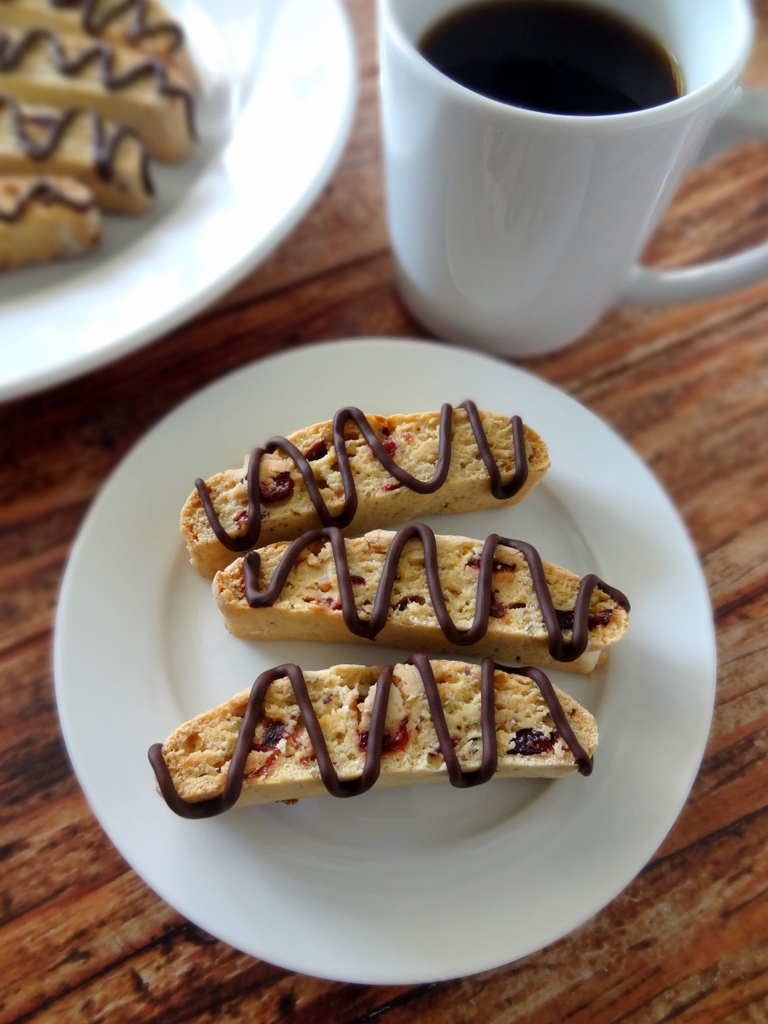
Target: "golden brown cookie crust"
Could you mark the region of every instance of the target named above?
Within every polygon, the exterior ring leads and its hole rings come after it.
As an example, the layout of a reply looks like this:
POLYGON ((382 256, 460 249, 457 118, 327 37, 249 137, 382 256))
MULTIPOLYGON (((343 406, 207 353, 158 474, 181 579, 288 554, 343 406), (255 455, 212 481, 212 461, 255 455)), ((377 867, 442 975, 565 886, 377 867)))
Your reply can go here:
POLYGON ((188 156, 192 145, 187 103, 182 95, 165 92, 163 82, 174 89, 187 90, 186 83, 157 61, 155 71, 148 71, 128 84, 108 88, 102 81, 108 67, 108 81, 116 81, 136 68, 148 66, 147 57, 131 47, 101 43, 86 36, 61 34, 43 30, 9 28, 2 30, 8 52, 21 46, 19 58, 10 66, 0 68, 0 93, 23 103, 63 110, 73 107, 92 111, 113 122, 133 128, 143 140, 151 157, 170 163, 180 162, 188 156), (61 71, 57 63, 57 53, 60 49, 66 64, 76 64, 87 51, 96 54, 75 71, 61 71))
POLYGON ((158 0, 134 0, 129 5, 122 0, 103 0, 97 5, 94 18, 89 21, 87 32, 84 25, 84 13, 87 7, 86 0, 66 5, 56 5, 49 0, 3 0, 0 4, 0 25, 24 28, 43 26, 68 35, 83 35, 87 38, 100 38, 110 43, 134 48, 146 58, 157 57, 193 88, 197 88, 198 76, 183 37, 183 30, 158 0), (137 8, 142 8, 140 21, 148 31, 137 35, 135 31, 137 8), (178 32, 157 32, 159 25, 176 25, 178 32))
POLYGON ((92 193, 82 184, 72 179, 57 177, 0 175, 0 269, 7 270, 30 264, 86 255, 98 247, 102 233, 100 216, 92 193))
MULTIPOLYGON (((522 500, 544 476, 550 464, 546 443, 529 427, 524 428, 529 479, 517 495, 501 502, 491 494, 488 472, 481 459, 465 409, 453 409, 450 469, 445 484, 433 494, 420 495, 399 484, 380 464, 354 424, 348 423, 345 432, 346 446, 359 497, 358 513, 344 533, 355 534, 432 514, 455 513, 510 506, 522 500)), ((259 481, 268 488, 279 474, 289 473, 293 486, 291 496, 284 501, 262 506, 260 545, 293 539, 321 525, 301 475, 292 460, 279 451, 262 459, 259 481)), ((387 417, 367 415, 367 420, 381 439, 393 442, 397 464, 420 480, 432 478, 438 455, 440 413, 436 411, 387 417)), ((238 557, 219 542, 209 523, 196 489, 182 508, 180 529, 190 554, 190 560, 200 574, 209 578, 238 557)), ((343 508, 343 487, 333 444, 331 420, 295 432, 286 438, 304 454, 323 444, 327 454, 310 463, 330 512, 337 516, 343 508)), ((247 510, 246 462, 242 468, 217 474, 205 482, 223 527, 233 536, 244 534, 247 510)), ((514 475, 516 468, 511 418, 481 411, 481 420, 505 485, 514 475)))
MULTIPOLYGON (((145 179, 146 153, 142 142, 134 136, 122 134, 106 167, 100 167, 95 130, 95 115, 83 110, 66 115, 50 108, 19 105, 0 97, 0 174, 41 174, 73 177, 85 184, 95 195, 98 205, 105 211, 134 215, 144 214, 152 205, 153 197, 145 179), (66 122, 56 145, 44 159, 34 159, 19 145, 15 122, 16 115, 21 129, 32 143, 45 147, 63 116, 66 122)), ((104 144, 107 149, 120 128, 103 121, 104 144)))
MULTIPOLYGON (((307 733, 287 677, 271 683, 256 728, 253 747, 246 763, 242 794, 236 806, 302 798, 326 793, 307 733)), ((245 690, 224 704, 181 725, 163 745, 163 755, 179 795, 190 802, 208 799, 221 794, 250 690, 245 690)), ((359 777, 366 759, 361 738, 369 726, 379 668, 341 664, 323 671, 305 673, 306 684, 340 780, 359 777)), ((395 665, 388 704, 385 735, 398 738, 397 748, 384 753, 377 788, 448 781, 419 671, 412 665, 395 665)), ((532 679, 498 670, 494 673, 498 777, 558 777, 577 770, 574 757, 560 736, 549 752, 525 755, 508 753, 519 730, 533 729, 550 737, 555 727, 544 699, 532 679)), ((431 661, 449 730, 463 772, 479 768, 482 751, 480 736, 480 666, 451 661, 431 661)), ((597 724, 591 714, 556 687, 555 693, 577 739, 591 757, 598 744, 597 724)))
MULTIPOLYGON (((391 598, 387 621, 375 642, 407 649, 492 657, 503 664, 529 664, 589 674, 604 659, 604 651, 625 634, 629 614, 605 592, 595 588, 590 600, 590 615, 610 610, 609 621, 590 630, 587 650, 575 661, 564 663, 553 660, 548 650, 548 636, 527 561, 521 553, 501 545, 496 548, 492 587, 496 614, 489 617, 487 635, 469 647, 452 646, 445 638, 433 609, 424 568, 423 548, 416 538, 405 544, 391 598)), ((330 542, 321 539, 302 551, 278 599, 269 607, 251 608, 246 601, 242 558, 217 574, 212 585, 214 598, 231 633, 243 639, 294 639, 339 642, 371 643, 348 632, 343 619, 336 569, 330 542)), ((482 541, 462 537, 436 536, 440 580, 450 616, 458 628, 470 628, 474 614, 482 541)), ((351 575, 356 578, 354 589, 356 608, 362 619, 370 615, 385 558, 396 533, 378 530, 344 541, 351 575)), ((556 610, 573 610, 581 578, 565 569, 543 562, 545 578, 556 610)), ((283 542, 260 548, 259 589, 265 590, 289 544, 283 542)), ((571 630, 563 630, 564 641, 570 641, 571 630)))

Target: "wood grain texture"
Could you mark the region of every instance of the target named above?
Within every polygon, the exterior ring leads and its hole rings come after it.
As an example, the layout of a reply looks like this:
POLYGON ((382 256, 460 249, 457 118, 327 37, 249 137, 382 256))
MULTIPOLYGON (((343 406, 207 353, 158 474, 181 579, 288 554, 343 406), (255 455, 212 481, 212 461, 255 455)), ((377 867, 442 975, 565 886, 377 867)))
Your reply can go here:
MULTIPOLYGON (((205 314, 157 343, 77 382, 0 407, 0 975, 0 1021, 196 1022, 219 1020, 299 1024, 381 1022, 604 1024, 658 1022, 763 1024, 768 1014, 768 283, 730 297, 686 307, 611 311, 589 335, 565 352, 525 364, 587 404, 616 428, 654 469, 680 509, 702 558, 717 624, 720 664, 717 703, 706 755, 688 803, 662 848, 630 887, 584 927, 539 953, 496 971, 440 985, 391 988, 339 985, 285 972, 236 951, 197 930, 156 897, 127 866, 95 822, 72 775, 56 717, 50 666, 51 631, 65 558, 88 504, 114 466, 145 431, 200 386, 256 357, 325 339, 359 335, 423 335, 395 294, 383 209, 373 0, 348 0, 360 49, 361 95, 352 136, 333 179, 305 220, 268 261, 205 314)), ((768 238, 768 146, 742 146, 689 176, 645 251, 648 262, 669 267, 723 255, 768 238)), ((744 82, 768 88, 768 0, 758 0, 758 39, 744 82)))

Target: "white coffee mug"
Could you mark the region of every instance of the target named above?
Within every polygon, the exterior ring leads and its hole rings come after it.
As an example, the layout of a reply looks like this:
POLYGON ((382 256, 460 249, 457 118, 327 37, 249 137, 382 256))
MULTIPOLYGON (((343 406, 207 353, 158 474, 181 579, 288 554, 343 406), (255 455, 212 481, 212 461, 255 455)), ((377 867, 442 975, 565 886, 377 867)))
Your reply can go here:
POLYGON ((639 254, 681 181, 696 159, 709 159, 739 141, 768 137, 768 95, 736 86, 752 45, 752 19, 747 0, 588 0, 591 4, 622 14, 663 42, 681 65, 684 95, 667 104, 634 112, 604 116, 567 116, 516 108, 474 93, 445 76, 421 56, 416 47, 424 32, 448 12, 467 5, 468 0, 379 0, 382 110, 388 220, 401 292, 412 313, 438 336, 510 356, 541 354, 561 347, 586 332, 614 302, 647 303, 680 302, 704 298, 746 286, 768 275, 768 243, 729 258, 676 271, 655 271, 637 264, 639 254))

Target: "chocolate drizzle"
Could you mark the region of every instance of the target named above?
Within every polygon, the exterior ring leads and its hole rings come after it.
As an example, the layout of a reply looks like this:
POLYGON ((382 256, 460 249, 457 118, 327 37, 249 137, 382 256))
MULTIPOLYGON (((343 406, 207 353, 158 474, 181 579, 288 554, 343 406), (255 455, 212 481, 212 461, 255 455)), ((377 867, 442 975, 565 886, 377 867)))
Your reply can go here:
POLYGON ((395 535, 387 553, 379 581, 370 618, 366 621, 361 620, 356 607, 344 538, 337 527, 327 527, 307 532, 289 545, 265 590, 259 590, 260 555, 254 550, 244 556, 245 599, 252 608, 269 607, 277 600, 293 567, 302 551, 316 540, 325 539, 331 543, 335 563, 343 618, 348 630, 356 636, 373 641, 386 624, 399 561, 405 544, 413 537, 419 537, 423 548, 426 578, 435 616, 447 641, 458 646, 470 646, 483 638, 488 630, 492 598, 492 576, 497 545, 519 551, 526 559, 548 635, 550 657, 559 662, 573 662, 585 652, 589 638, 588 620, 591 595, 598 586, 626 611, 631 608, 626 596, 593 574, 586 575, 580 583, 573 612, 572 640, 565 645, 562 628, 547 585, 541 557, 533 544, 492 534, 485 541, 479 563, 479 575, 473 624, 467 629, 459 629, 450 617, 440 582, 435 534, 426 524, 411 524, 401 528, 395 535))
POLYGON ((121 0, 99 13, 100 0, 49 0, 50 6, 55 8, 76 9, 80 12, 80 20, 83 30, 89 34, 98 36, 115 20, 133 8, 132 22, 126 36, 133 41, 164 35, 170 36, 169 52, 175 51, 183 44, 184 38, 183 30, 177 23, 169 21, 160 21, 151 25, 147 25, 148 9, 148 0, 121 0))
POLYGON ((191 137, 195 138, 195 132, 192 94, 188 89, 171 83, 165 65, 157 58, 150 58, 134 65, 121 73, 113 73, 114 51, 108 44, 100 41, 86 46, 73 56, 69 58, 58 34, 52 30, 40 27, 28 29, 22 32, 14 42, 7 32, 0 28, 0 73, 15 70, 29 49, 42 40, 46 42, 51 63, 58 73, 70 77, 75 76, 86 66, 96 62, 100 85, 111 91, 123 89, 143 78, 152 76, 157 93, 166 97, 182 99, 184 105, 188 129, 191 137))
POLYGON ((494 674, 495 664, 491 658, 484 659, 481 668, 481 723, 482 755, 479 769, 466 772, 462 771, 449 731, 433 670, 429 660, 424 654, 414 654, 407 663, 415 666, 420 673, 439 747, 445 763, 450 784, 455 788, 470 788, 488 782, 498 769, 498 751, 496 739, 494 674))
POLYGON ((95 201, 91 195, 82 199, 78 199, 66 193, 51 182, 45 179, 37 179, 31 183, 16 196, 12 208, 5 210, 0 204, 0 222, 9 223, 15 223, 22 217, 29 204, 37 200, 47 204, 61 204, 78 211, 85 211, 95 206, 95 201))
POLYGON ((88 117, 91 121, 93 165, 99 177, 108 182, 113 180, 115 159, 120 143, 126 138, 134 138, 140 148, 140 161, 142 184, 147 194, 152 196, 154 189, 149 167, 149 161, 143 141, 135 130, 126 126, 120 126, 109 136, 104 122, 100 115, 72 107, 63 110, 60 114, 36 113, 24 113, 18 103, 11 97, 0 95, 0 105, 5 105, 8 111, 15 144, 22 153, 33 161, 41 162, 53 155, 60 145, 70 125, 79 117, 88 117), (38 141, 30 136, 27 126, 34 126, 44 129, 48 134, 44 140, 38 141))
POLYGON ((589 776, 593 769, 593 762, 576 738, 565 714, 555 693, 551 682, 544 672, 534 666, 518 667, 508 667, 495 665, 498 670, 511 674, 524 675, 533 680, 538 687, 546 703, 554 723, 555 727, 573 755, 579 771, 582 775, 589 776))
MULTIPOLYGON (((244 782, 245 765, 253 743, 258 717, 270 683, 288 676, 314 751, 321 780, 329 793, 338 798, 357 796, 372 788, 380 775, 387 706, 394 668, 391 664, 382 668, 377 679, 364 767, 360 776, 350 780, 340 780, 332 762, 318 718, 309 695, 302 670, 296 664, 284 664, 260 674, 253 684, 228 770, 223 792, 218 796, 199 802, 186 801, 178 793, 158 742, 149 748, 148 756, 163 797, 172 811, 183 818, 198 819, 216 816, 232 808, 240 797, 244 782)), ((573 755, 579 772, 587 777, 592 771, 592 760, 578 741, 564 713, 550 681, 544 673, 533 667, 512 668, 496 665, 491 658, 484 658, 481 668, 481 717, 482 757, 479 769, 463 772, 453 747, 438 688, 430 662, 423 654, 414 654, 407 663, 415 666, 421 675, 440 751, 444 759, 450 784, 456 788, 468 788, 488 782, 498 769, 494 690, 494 670, 526 676, 536 683, 546 703, 556 728, 573 755)))
MULTIPOLYGON (((333 441, 344 492, 344 506, 340 514, 333 517, 324 501, 308 459, 286 438, 278 436, 270 438, 264 446, 252 450, 246 477, 248 493, 247 530, 243 535, 233 537, 221 525, 204 481, 199 477, 195 482, 205 513, 217 539, 230 551, 241 553, 256 546, 261 530, 261 506, 259 475, 262 457, 281 449, 294 461, 304 480, 309 497, 324 527, 344 528, 352 522, 358 507, 358 497, 344 437, 344 427, 348 420, 354 421, 381 466, 402 485, 419 494, 432 494, 442 487, 448 475, 451 460, 452 406, 446 403, 441 408, 437 467, 431 479, 426 481, 418 479, 399 466, 376 435, 363 412, 355 407, 344 407, 335 414, 333 421, 333 441)), ((502 484, 500 471, 492 453, 475 403, 468 400, 458 407, 466 410, 481 457, 489 473, 491 494, 500 501, 517 495, 528 479, 528 465, 523 424, 519 415, 512 418, 515 470, 514 476, 506 485, 502 484)))

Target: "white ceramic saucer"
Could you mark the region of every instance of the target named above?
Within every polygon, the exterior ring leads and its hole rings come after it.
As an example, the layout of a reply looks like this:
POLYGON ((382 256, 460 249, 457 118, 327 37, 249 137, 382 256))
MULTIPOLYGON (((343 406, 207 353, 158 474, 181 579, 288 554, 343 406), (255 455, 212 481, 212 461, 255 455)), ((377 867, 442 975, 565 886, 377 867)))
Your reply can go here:
POLYGON ((561 392, 512 366, 467 351, 414 341, 358 340, 304 348, 250 365, 205 389, 167 417, 126 458, 96 499, 76 542, 62 588, 55 635, 55 676, 59 711, 71 760, 91 806, 115 845, 152 888, 201 927, 244 951, 290 969, 350 982, 393 983, 425 982, 476 972, 519 958, 557 939, 593 915, 630 882, 660 844, 686 799, 702 756, 712 713, 715 683, 715 645, 708 594, 694 550, 672 505, 638 457, 600 420, 561 392), (518 507, 429 520, 435 530, 483 538, 492 531, 535 542, 545 558, 582 573, 591 569, 628 594, 633 605, 629 633, 592 680, 556 671, 553 680, 597 715, 600 737, 593 776, 556 780, 496 780, 478 789, 457 792, 446 786, 382 791, 344 802, 325 796, 298 804, 254 807, 200 822, 177 819, 157 795, 146 752, 182 722, 246 688, 262 669, 291 660, 310 670, 345 661, 380 664, 403 653, 354 645, 243 642, 226 633, 206 582, 189 565, 178 531, 179 511, 196 478, 240 463, 252 445, 331 416, 345 403, 383 414, 437 408, 469 397, 488 409, 519 414, 548 442, 553 466, 543 482, 518 507))
POLYGON ((217 298, 260 262, 293 228, 318 195, 336 163, 350 128, 356 92, 356 65, 350 25, 339 0, 167 0, 183 24, 202 79, 202 94, 196 107, 200 139, 190 160, 180 167, 152 166, 158 195, 154 211, 144 219, 105 217, 105 240, 100 252, 90 258, 0 274, 0 401, 12 398, 71 378, 117 358, 167 332, 217 298))

